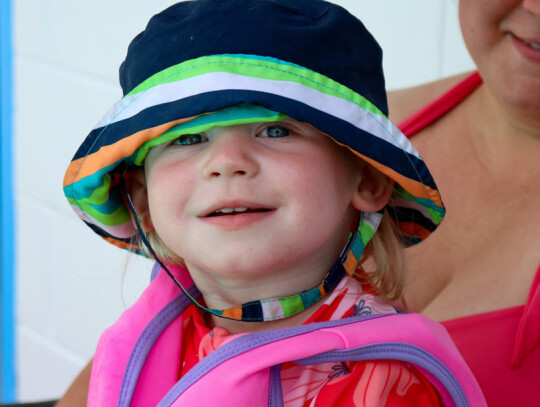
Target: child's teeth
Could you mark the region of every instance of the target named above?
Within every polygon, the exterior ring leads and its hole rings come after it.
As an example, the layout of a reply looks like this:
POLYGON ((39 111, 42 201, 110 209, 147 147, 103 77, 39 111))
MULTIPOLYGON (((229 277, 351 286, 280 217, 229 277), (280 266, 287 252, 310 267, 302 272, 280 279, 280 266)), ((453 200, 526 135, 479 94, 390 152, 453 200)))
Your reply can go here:
POLYGON ((243 212, 247 211, 247 208, 243 207, 239 207, 237 208, 224 208, 217 211, 219 213, 224 213, 226 214, 234 212, 243 212))

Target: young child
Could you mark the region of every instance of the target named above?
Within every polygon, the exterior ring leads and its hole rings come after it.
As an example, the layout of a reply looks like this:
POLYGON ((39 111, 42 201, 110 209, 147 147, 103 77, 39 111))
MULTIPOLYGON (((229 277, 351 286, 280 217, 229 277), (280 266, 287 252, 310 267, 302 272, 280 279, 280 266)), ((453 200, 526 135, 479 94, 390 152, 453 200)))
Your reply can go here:
POLYGON ((152 18, 146 29, 133 40, 119 74, 124 96, 81 144, 65 176, 64 191, 75 211, 95 232, 115 245, 155 258, 160 272, 140 298, 100 340, 93 367, 88 405, 103 406, 219 406, 423 406, 484 404, 476 383, 443 331, 436 324, 415 315, 400 314, 389 302, 400 297, 403 275, 400 246, 426 239, 444 217, 443 204, 426 166, 405 137, 388 120, 380 47, 359 21, 339 6, 317 0, 197 0, 178 3, 152 18), (369 274, 361 267, 369 260, 369 274))

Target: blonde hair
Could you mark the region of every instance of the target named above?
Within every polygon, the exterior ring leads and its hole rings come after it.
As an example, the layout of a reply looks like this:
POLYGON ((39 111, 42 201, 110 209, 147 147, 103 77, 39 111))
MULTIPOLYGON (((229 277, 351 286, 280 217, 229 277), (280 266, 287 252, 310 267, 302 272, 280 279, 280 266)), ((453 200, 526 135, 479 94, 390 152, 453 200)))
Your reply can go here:
MULTIPOLYGON (((403 247, 398 229, 387 210, 385 210, 379 226, 373 237, 368 243, 359 262, 357 270, 353 277, 362 283, 367 283, 372 287, 375 294, 390 302, 400 299, 403 290, 406 268, 403 247)), ((155 230, 145 234, 150 245, 161 262, 173 265, 184 265, 183 259, 171 251, 163 242, 155 230)), ((132 247, 138 247, 147 257, 152 258, 151 254, 138 235, 132 238, 132 247)))
POLYGON ((406 264, 401 234, 392 218, 389 214, 386 208, 378 228, 371 240, 367 244, 361 257, 354 277, 361 282, 369 284, 372 287, 375 294, 390 302, 393 302, 401 299, 404 287, 406 272, 406 264))
MULTIPOLYGON (((145 236, 150 246, 160 261, 169 265, 184 265, 183 259, 170 250, 161 239, 155 230, 145 233, 145 236)), ((142 238, 138 234, 132 237, 130 244, 132 248, 136 248, 143 252, 145 256, 152 259, 153 255, 144 243, 142 238)))

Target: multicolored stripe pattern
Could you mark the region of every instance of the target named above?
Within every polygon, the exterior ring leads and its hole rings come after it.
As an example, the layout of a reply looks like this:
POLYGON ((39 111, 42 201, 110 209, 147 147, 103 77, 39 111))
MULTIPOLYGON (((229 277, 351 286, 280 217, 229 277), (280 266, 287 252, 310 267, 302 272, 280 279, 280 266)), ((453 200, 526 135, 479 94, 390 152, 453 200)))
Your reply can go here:
MULTIPOLYGON (((142 234, 142 240, 162 268, 195 306, 204 311, 222 318, 247 322, 256 322, 271 321, 286 318, 297 314, 312 306, 332 291, 341 280, 345 273, 354 276, 358 266, 358 261, 365 246, 374 234, 382 217, 382 212, 362 214, 359 227, 356 233, 351 233, 342 252, 320 284, 313 288, 291 296, 257 300, 222 310, 208 308, 202 305, 187 291, 166 266, 155 254, 146 238, 142 234)), ((127 202, 131 211, 135 212, 129 196, 127 202)), ((137 221, 138 233, 142 233, 140 226, 137 221)))
POLYGON ((210 309, 203 307, 193 300, 199 307, 208 312, 219 317, 229 319, 247 322, 256 322, 269 321, 286 318, 297 314, 312 306, 329 293, 339 282, 345 273, 343 258, 340 257, 334 264, 322 282, 316 287, 291 296, 252 301, 238 306, 222 310, 210 309))
MULTIPOLYGON (((360 257, 366 245, 373 236, 382 217, 382 213, 363 213, 360 222, 358 230, 355 234, 351 234, 347 243, 341 254, 323 280, 318 286, 294 295, 286 297, 253 301, 234 307, 223 310, 209 309, 202 306, 194 299, 190 297, 195 304, 200 308, 219 317, 248 322, 258 322, 275 320, 290 317, 303 311, 316 303, 330 293, 341 280, 345 273, 353 276, 357 269, 360 257)), ((189 296, 185 290, 180 286, 185 293, 189 296)))
POLYGON ((400 229, 412 244, 424 239, 437 227, 444 215, 444 208, 435 184, 423 161, 405 136, 366 98, 325 76, 300 66, 272 58, 250 55, 216 55, 197 58, 168 68, 150 77, 119 101, 90 133, 73 158, 64 178, 64 193, 77 214, 98 234, 117 246, 137 251, 129 245, 130 238, 136 234, 118 184, 120 172, 130 165, 141 165, 148 148, 175 137, 221 123, 282 120, 279 113, 312 125, 352 151, 396 182, 394 197, 388 205, 390 212, 400 229), (224 114, 216 113, 240 104, 260 106, 249 113, 230 110, 224 114), (232 111, 234 117, 225 116, 232 111))

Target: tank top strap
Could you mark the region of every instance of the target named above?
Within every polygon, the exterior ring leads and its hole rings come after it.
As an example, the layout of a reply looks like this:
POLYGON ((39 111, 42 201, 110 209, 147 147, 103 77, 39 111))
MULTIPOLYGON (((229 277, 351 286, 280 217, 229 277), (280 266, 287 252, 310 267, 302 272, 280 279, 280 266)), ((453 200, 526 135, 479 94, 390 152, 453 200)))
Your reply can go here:
POLYGON ((398 125, 401 131, 409 138, 442 116, 462 101, 482 84, 482 79, 477 71, 475 72, 437 99, 426 106, 398 125))

